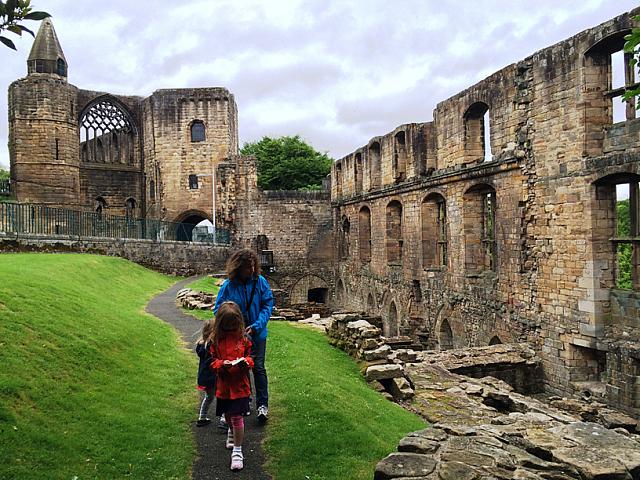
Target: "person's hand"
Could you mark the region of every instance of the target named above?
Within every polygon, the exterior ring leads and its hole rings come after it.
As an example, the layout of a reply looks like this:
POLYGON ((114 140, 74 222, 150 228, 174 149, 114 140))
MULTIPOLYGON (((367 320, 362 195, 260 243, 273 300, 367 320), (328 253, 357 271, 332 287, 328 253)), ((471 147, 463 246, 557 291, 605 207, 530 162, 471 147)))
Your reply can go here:
POLYGON ((231 367, 232 364, 230 360, 224 360, 223 362, 223 366, 227 368, 231 367))
POLYGON ((252 336, 254 332, 252 327, 247 327, 245 330, 245 334, 250 335, 248 336, 252 336))

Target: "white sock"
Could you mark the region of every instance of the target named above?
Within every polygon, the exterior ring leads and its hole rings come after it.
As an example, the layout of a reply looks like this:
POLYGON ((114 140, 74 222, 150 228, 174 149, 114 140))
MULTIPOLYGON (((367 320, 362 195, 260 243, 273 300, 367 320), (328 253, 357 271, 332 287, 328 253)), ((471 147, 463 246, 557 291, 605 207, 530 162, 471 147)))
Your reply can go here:
POLYGON ((242 453, 242 447, 240 446, 234 446, 233 449, 233 453, 242 453))

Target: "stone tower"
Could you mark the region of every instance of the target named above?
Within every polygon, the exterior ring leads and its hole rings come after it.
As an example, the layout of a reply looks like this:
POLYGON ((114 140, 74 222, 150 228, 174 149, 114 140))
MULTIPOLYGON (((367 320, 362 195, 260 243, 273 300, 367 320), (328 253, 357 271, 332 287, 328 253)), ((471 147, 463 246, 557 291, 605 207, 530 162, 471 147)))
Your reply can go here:
POLYGON ((13 82, 9 89, 9 145, 12 188, 20 202, 72 207, 78 205, 79 183, 79 137, 77 115, 77 88, 67 83, 67 63, 50 18, 44 20, 41 24, 27 61, 28 77, 13 82))

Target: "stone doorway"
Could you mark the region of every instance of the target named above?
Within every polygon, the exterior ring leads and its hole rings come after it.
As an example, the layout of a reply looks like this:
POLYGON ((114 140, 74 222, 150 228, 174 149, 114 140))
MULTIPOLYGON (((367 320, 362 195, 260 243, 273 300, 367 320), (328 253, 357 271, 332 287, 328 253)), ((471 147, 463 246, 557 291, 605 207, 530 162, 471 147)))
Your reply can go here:
POLYGON ((192 213, 184 216, 176 222, 176 241, 193 241, 193 231, 197 224, 207 219, 207 217, 199 213, 192 213))
POLYGON ((322 303, 326 303, 327 296, 328 292, 328 288, 313 288, 308 290, 307 301, 309 302, 322 303))

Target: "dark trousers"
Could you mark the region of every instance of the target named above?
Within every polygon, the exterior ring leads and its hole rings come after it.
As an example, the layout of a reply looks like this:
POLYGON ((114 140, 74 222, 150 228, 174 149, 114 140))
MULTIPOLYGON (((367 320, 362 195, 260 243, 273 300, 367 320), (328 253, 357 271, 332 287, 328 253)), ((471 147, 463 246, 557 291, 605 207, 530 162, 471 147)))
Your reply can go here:
POLYGON ((268 407, 268 382, 267 373, 265 367, 266 345, 266 339, 262 340, 253 340, 251 355, 254 361, 254 366, 253 371, 256 393, 256 407, 263 405, 268 407))

